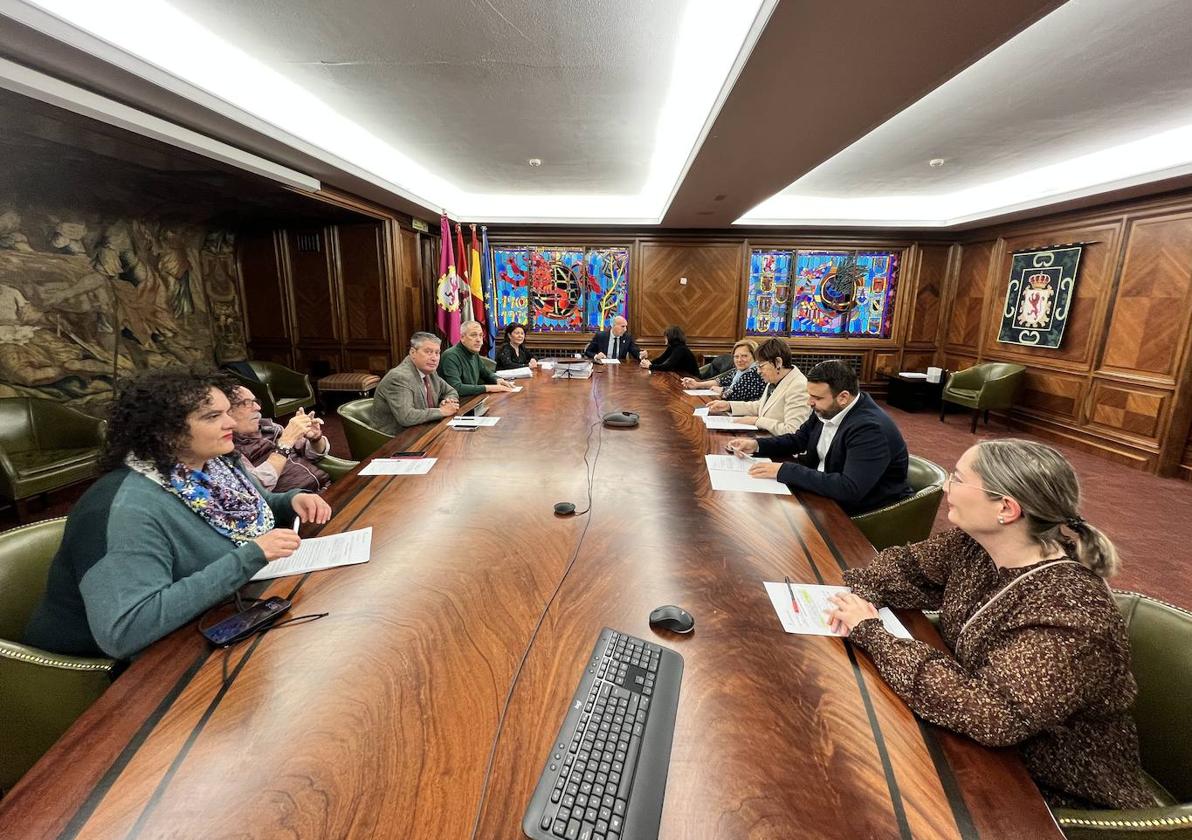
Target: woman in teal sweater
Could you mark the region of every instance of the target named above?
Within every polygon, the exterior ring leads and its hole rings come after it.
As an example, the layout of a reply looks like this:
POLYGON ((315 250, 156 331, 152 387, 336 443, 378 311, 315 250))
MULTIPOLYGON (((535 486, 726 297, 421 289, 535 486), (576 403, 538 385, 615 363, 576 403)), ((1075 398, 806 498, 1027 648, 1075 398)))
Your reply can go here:
POLYGON ((235 386, 222 375, 174 369, 148 372, 122 384, 112 409, 103 465, 109 471, 89 488, 70 513, 61 545, 50 567, 44 599, 32 615, 24 640, 30 645, 65 654, 126 659, 234 593, 268 562, 290 556, 301 541, 292 526, 295 516, 306 522, 327 522, 331 508, 317 495, 294 491, 282 494, 268 493, 240 469, 232 448, 236 421, 229 416, 229 393, 235 386))

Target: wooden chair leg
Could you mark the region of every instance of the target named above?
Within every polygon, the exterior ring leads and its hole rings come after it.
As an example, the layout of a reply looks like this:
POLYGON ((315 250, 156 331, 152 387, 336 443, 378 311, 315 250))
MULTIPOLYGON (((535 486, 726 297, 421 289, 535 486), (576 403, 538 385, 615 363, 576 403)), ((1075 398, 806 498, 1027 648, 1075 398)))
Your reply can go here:
POLYGON ((986 427, 989 421, 989 411, 987 408, 984 412, 983 422, 986 427))
POLYGON ((945 418, 946 404, 942 399, 940 405, 940 413, 939 418, 940 422, 945 422, 945 418))
POLYGON ((975 434, 980 413, 980 409, 973 409, 971 421, 970 433, 975 434))

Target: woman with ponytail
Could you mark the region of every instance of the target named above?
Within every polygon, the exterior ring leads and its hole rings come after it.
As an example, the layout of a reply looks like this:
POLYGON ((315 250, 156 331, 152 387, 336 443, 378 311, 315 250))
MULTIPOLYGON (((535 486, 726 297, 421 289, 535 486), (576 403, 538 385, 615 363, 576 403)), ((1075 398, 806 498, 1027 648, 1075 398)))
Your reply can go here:
POLYGON ((922 718, 991 746, 1017 746, 1031 774, 1050 804, 1076 807, 1139 808, 1157 804, 1141 777, 1136 730, 1130 712, 1136 693, 1125 626, 1105 579, 1116 571, 1119 559, 1110 540, 1080 515, 1080 485, 1068 461, 1054 448, 1021 439, 986 440, 964 452, 945 484, 949 521, 957 527, 916 544, 882 550, 867 567, 844 572, 852 593, 833 598, 832 626, 868 652, 884 679, 922 718), (877 606, 939 610, 939 629, 949 651, 889 635, 877 618, 877 606))

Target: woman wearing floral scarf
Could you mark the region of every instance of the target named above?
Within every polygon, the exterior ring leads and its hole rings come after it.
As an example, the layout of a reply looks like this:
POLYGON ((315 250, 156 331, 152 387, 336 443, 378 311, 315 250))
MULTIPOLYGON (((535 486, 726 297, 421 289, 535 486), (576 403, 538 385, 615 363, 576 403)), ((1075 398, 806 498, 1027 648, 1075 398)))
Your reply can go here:
POLYGON ((330 519, 330 507, 318 495, 296 492, 276 494, 265 491, 240 469, 232 448, 235 420, 229 416, 229 393, 235 386, 222 374, 171 369, 146 372, 122 384, 112 408, 103 465, 108 471, 81 498, 69 515, 62 544, 50 567, 45 597, 32 616, 25 638, 28 644, 66 654, 128 658, 235 592, 269 562, 292 555, 300 543, 292 521, 323 523, 330 519))

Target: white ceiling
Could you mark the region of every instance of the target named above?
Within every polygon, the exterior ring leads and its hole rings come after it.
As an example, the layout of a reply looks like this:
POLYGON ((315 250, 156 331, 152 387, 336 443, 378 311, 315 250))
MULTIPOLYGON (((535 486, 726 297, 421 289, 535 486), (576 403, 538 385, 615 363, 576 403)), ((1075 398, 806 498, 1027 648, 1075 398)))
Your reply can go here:
POLYGON ((302 141, 350 163, 432 207, 439 206, 464 219, 505 220, 659 221, 688 163, 777 0, 445 0, 400 4, 378 0, 171 0, 32 0, 21 5, 37 8, 173 77, 302 141), (542 167, 530 168, 528 158, 542 159, 542 167))
POLYGON ((947 226, 1004 212, 1192 171, 1192 5, 1186 0, 1071 0, 745 215, 740 224, 870 224, 947 226), (946 160, 938 169, 927 165, 935 157, 946 160))

